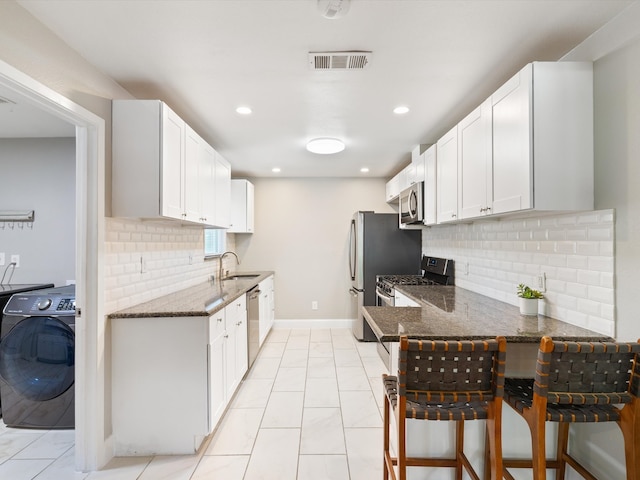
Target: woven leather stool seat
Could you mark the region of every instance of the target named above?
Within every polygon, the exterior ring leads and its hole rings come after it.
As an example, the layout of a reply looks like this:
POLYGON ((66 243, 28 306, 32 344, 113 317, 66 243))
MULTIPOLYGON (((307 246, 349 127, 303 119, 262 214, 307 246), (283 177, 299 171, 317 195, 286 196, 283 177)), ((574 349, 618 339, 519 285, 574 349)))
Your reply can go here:
POLYGON ((640 387, 640 366, 637 361, 640 350, 640 343, 560 342, 544 336, 539 347, 535 379, 505 379, 504 401, 527 421, 532 437, 532 460, 503 459, 504 478, 513 479, 507 468, 533 468, 533 480, 545 480, 547 468, 556 469, 556 480, 563 480, 567 464, 585 478, 591 480, 597 479, 567 451, 570 424, 615 421, 621 427, 625 444, 627 479, 640 480, 640 470, 636 466, 636 458, 640 458, 640 442, 636 442, 640 428, 640 404, 637 400, 640 387), (546 459, 545 422, 555 422, 559 425, 556 459, 546 459))
MULTIPOLYGON (((587 403, 583 405, 577 404, 555 403, 547 403, 546 421, 561 422, 595 422, 618 421, 620 418, 620 409, 611 404, 598 404, 596 399, 587 397, 585 399, 587 403)), ((522 414, 525 408, 531 408, 533 401, 533 391, 534 379, 523 379, 507 378, 505 382, 504 401, 520 413, 522 414)), ((613 403, 628 403, 623 400, 624 396, 618 395, 613 403)))
POLYGON ((485 476, 494 480, 502 478, 501 451, 501 401, 504 379, 506 342, 504 338, 478 341, 431 341, 413 340, 401 336, 400 341, 398 376, 383 375, 385 399, 384 420, 384 478, 406 480, 406 466, 450 467, 456 470, 456 479, 461 479, 463 467, 473 479, 480 479, 463 452, 464 421, 477 420, 487 420, 488 447, 485 462, 485 476), (456 421, 456 458, 406 458, 406 418, 431 421, 456 421), (395 414, 398 427, 398 457, 391 457, 389 449, 390 410, 395 414), (397 477, 394 466, 398 467, 397 477))
MULTIPOLYGON (((450 421, 463 420, 471 420, 486 419, 488 415, 489 401, 448 401, 441 399, 420 400, 412 401, 407 396, 405 416, 407 418, 426 420, 446 420, 450 421)), ((386 376, 384 383, 386 394, 390 401, 394 410, 397 406, 397 377, 393 376, 386 376)))

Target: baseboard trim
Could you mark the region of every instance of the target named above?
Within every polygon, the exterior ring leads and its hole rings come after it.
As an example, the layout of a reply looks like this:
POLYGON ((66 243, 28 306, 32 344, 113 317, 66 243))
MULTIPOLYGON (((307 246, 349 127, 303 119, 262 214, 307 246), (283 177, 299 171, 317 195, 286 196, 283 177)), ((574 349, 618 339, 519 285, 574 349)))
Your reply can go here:
POLYGON ((288 319, 284 320, 274 320, 273 329, 315 329, 338 328, 346 328, 351 329, 353 324, 353 319, 288 319))

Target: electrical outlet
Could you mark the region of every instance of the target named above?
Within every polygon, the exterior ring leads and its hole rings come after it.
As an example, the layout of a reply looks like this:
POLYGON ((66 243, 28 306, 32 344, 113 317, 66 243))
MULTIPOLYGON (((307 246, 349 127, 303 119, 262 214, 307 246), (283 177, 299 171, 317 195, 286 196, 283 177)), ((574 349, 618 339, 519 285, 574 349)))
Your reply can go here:
POLYGON ((314 310, 318 310, 318 302, 316 301, 312 301, 311 304, 311 309, 314 310))
POLYGON ((546 292, 546 273, 542 273, 536 277, 537 284, 537 289, 541 292, 546 292))
POLYGON ((11 263, 15 263, 15 267, 17 268, 20 267, 20 255, 16 254, 12 254, 14 255, 11 255, 11 263))
POLYGON ((4 253, 0 253, 0 266, 4 266, 5 264, 5 255, 4 253))

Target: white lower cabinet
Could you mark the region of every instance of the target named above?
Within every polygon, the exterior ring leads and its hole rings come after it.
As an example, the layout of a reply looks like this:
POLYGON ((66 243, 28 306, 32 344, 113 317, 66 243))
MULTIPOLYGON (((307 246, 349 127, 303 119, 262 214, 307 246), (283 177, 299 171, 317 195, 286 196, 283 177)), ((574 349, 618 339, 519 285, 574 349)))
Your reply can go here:
POLYGON ((112 416, 114 451, 115 456, 195 454, 206 437, 215 427, 247 370, 247 317, 245 296, 243 295, 221 310, 208 317, 112 318, 112 416))
POLYGON ((259 303, 259 344, 261 347, 263 343, 272 327, 274 322, 275 303, 274 296, 274 277, 271 276, 259 283, 260 296, 259 303))
POLYGON ((418 307, 420 306, 417 302, 400 292, 396 288, 394 296, 395 297, 394 306, 396 307, 418 307))

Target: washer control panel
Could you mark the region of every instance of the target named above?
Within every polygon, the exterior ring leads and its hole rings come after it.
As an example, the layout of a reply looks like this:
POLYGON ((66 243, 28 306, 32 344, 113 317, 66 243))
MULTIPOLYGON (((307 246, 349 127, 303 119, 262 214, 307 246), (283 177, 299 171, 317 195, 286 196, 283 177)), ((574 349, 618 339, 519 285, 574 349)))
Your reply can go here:
POLYGON ((75 316, 75 291, 69 287, 63 287, 44 290, 36 291, 13 295, 5 307, 3 311, 5 315, 44 316, 75 316))

